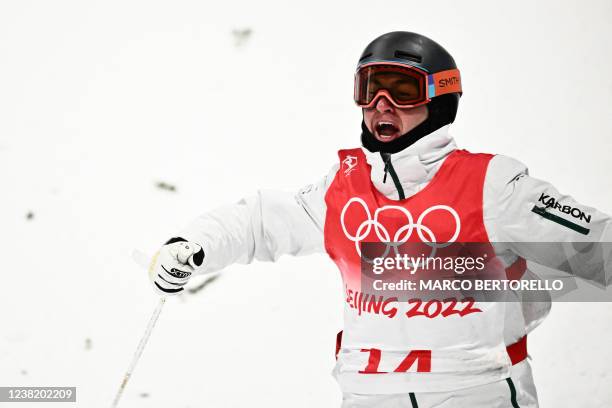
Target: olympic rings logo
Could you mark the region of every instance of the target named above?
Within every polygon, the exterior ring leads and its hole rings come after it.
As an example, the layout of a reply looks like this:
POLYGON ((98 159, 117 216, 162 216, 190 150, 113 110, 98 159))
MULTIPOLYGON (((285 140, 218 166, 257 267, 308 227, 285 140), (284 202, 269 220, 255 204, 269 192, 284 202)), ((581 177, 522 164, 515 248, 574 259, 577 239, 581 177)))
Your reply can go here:
POLYGON ((384 206, 376 209, 373 218, 369 208, 364 200, 358 197, 353 197, 347 202, 342 210, 340 219, 342 228, 344 233, 347 238, 355 243, 355 247, 359 256, 362 257, 360 242, 368 236, 373 228, 376 235, 381 242, 386 244, 385 253, 381 256, 386 258, 392 246, 397 255, 399 245, 407 242, 415 230, 421 241, 432 248, 432 252, 430 256, 434 256, 437 248, 443 248, 448 246, 455 242, 459 235, 461 227, 460 219, 458 214, 452 207, 445 205, 435 205, 425 210, 418 218, 415 223, 412 214, 404 207, 393 205, 384 206), (435 211, 446 211, 451 214, 455 222, 455 231, 453 235, 447 242, 441 243, 437 242, 436 236, 431 229, 422 224, 425 217, 435 211), (406 223, 396 231, 392 238, 389 232, 384 225, 380 224, 379 217, 384 212, 393 210, 401 212, 406 218, 406 223), (368 218, 362 222, 358 227, 355 235, 350 234, 346 227, 345 218, 347 210, 354 204, 362 206, 368 218))

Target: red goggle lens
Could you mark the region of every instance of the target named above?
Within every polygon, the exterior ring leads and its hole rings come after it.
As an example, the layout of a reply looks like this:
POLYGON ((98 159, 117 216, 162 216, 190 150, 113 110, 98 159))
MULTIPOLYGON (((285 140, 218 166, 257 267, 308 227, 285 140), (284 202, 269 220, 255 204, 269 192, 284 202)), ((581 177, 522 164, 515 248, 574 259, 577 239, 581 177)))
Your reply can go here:
POLYGON ((371 66, 365 66, 357 71, 355 81, 355 102, 361 106, 367 106, 372 102, 380 90, 386 90, 393 99, 396 104, 409 106, 421 103, 427 99, 426 92, 426 75, 413 69, 395 65, 373 65, 371 66))

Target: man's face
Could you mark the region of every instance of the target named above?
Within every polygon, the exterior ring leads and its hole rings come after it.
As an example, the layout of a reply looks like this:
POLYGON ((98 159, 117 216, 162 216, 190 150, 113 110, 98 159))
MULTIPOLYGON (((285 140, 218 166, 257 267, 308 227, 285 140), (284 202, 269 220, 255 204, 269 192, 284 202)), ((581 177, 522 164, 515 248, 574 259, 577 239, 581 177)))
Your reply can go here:
POLYGON ((412 108, 397 108, 383 95, 376 101, 376 105, 372 108, 364 108, 363 113, 364 121, 367 127, 377 140, 381 142, 390 142, 409 132, 427 119, 428 113, 427 105, 422 105, 412 108))

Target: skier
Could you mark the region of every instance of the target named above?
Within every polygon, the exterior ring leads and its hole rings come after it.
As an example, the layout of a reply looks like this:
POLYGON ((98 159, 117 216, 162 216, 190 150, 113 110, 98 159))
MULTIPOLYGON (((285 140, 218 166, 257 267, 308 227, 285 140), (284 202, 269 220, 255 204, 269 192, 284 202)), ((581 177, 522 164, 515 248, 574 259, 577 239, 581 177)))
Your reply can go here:
POLYGON ((425 36, 408 32, 390 32, 375 39, 363 50, 355 75, 355 101, 363 110, 361 149, 339 150, 339 161, 324 178, 294 193, 266 191, 202 215, 163 246, 152 261, 149 273, 156 290, 165 295, 180 293, 193 273, 211 273, 234 263, 277 260, 282 254, 303 255, 326 251, 340 269, 346 293, 344 330, 337 337, 337 361, 334 374, 343 392, 343 408, 364 407, 538 407, 537 396, 527 355, 527 334, 543 320, 550 308, 549 302, 529 304, 513 303, 472 315, 425 319, 408 319, 399 311, 395 316, 364 312, 358 307, 359 243, 375 240, 380 230, 388 242, 399 225, 411 228, 410 241, 421 241, 425 224, 432 240, 451 237, 460 242, 509 243, 498 253, 508 267, 526 273, 525 259, 545 265, 559 266, 566 254, 542 252, 512 242, 594 242, 611 241, 610 217, 557 191, 550 183, 529 176, 525 164, 503 155, 475 154, 457 149, 448 127, 454 121, 462 91, 460 74, 452 56, 441 46, 425 36), (501 317, 503 334, 490 328, 501 317))

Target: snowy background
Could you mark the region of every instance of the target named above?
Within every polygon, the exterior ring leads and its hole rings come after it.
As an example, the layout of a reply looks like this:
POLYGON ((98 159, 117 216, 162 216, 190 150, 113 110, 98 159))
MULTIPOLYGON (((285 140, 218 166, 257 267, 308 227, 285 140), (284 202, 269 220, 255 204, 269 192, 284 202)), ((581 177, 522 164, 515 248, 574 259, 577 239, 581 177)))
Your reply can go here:
MULTIPOLYGON (((460 145, 474 151, 497 152, 518 158, 529 165, 532 175, 550 181, 579 200, 612 214, 611 162, 612 134, 612 4, 609 0, 571 1, 369 1, 148 1, 0 1, 0 251, 2 263, 0 286, 0 386, 78 386, 78 407, 109 407, 157 300, 142 269, 130 259, 135 247, 149 253, 197 214, 265 187, 292 191, 324 175, 336 159, 336 149, 359 145, 360 110, 352 103, 353 71, 362 49, 372 38, 391 30, 418 31, 435 39, 453 53, 461 70, 465 92, 453 133, 460 145), (176 187, 174 192, 157 187, 159 182, 176 187)), ((299 259, 286 257, 277 263, 232 267, 200 293, 169 300, 123 399, 122 407, 335 407, 341 396, 332 377, 334 338, 341 325, 341 282, 334 265, 322 255, 299 259)), ((530 338, 530 349, 542 407, 612 407, 612 304, 555 304, 549 318, 530 338)))

